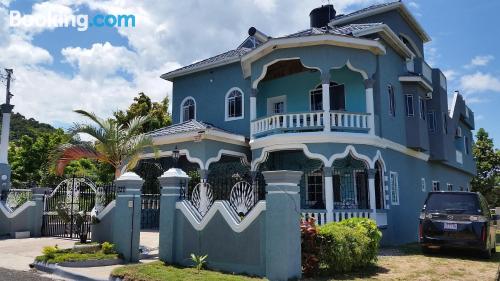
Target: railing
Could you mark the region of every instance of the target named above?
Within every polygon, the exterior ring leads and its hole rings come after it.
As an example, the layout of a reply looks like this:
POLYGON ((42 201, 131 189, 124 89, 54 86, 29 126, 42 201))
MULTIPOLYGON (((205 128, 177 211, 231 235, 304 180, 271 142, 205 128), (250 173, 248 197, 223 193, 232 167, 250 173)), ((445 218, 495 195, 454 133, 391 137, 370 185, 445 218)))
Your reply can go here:
MULTIPOLYGON (((371 218, 371 210, 344 210, 333 210, 333 222, 339 222, 346 219, 353 218, 371 218)), ((327 214, 326 210, 302 210, 302 217, 306 219, 311 217, 315 218, 318 225, 322 225, 330 221, 327 220, 327 214)))
POLYGON ((341 111, 330 111, 331 125, 332 129, 353 129, 370 130, 368 122, 369 114, 365 113, 352 113, 341 111))
POLYGON ((302 217, 305 219, 313 218, 316 220, 316 224, 319 225, 323 225, 327 223, 327 219, 326 212, 325 210, 302 210, 302 217))
POLYGON ((422 74, 428 81, 432 82, 432 69, 423 59, 422 61, 422 74))
POLYGON ((251 129, 252 135, 265 133, 270 132, 275 130, 288 131, 315 130, 323 128, 323 112, 307 112, 305 113, 301 113, 279 114, 263 118, 257 120, 252 122, 251 129))
POLYGON ((461 151, 457 150, 456 151, 456 161, 461 164, 463 164, 463 155, 461 151))

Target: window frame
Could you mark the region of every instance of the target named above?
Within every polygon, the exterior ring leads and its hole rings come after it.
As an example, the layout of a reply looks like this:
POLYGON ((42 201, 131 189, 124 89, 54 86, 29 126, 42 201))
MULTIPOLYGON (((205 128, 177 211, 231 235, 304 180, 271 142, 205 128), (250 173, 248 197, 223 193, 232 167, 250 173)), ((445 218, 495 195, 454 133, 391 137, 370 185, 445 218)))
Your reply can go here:
POLYGON ((387 87, 388 96, 389 102, 389 116, 394 117, 396 116, 396 109, 395 98, 394 87, 392 84, 388 84, 387 87))
POLYGON ((276 103, 283 102, 284 106, 283 107, 284 112, 278 114, 286 114, 287 112, 287 96, 285 95, 281 95, 279 96, 269 97, 266 102, 267 104, 267 116, 270 116, 277 115, 277 113, 274 113, 274 104, 276 103))
MULTIPOLYGON (((322 172, 323 171, 318 170, 310 173, 305 176, 305 183, 306 193, 305 191, 306 196, 306 200, 307 202, 311 202, 312 201, 310 197, 309 199, 309 185, 310 185, 309 181, 309 177, 321 177, 321 199, 325 204, 325 194, 324 190, 325 186, 324 182, 325 178, 322 172)), ((316 189, 313 193, 317 195, 318 193, 316 189)), ((319 185, 316 183, 314 183, 314 185, 319 185)), ((317 199, 315 202, 317 203, 317 199)), ((312 182, 311 185, 313 185, 312 182)))
POLYGON ((313 89, 309 91, 309 108, 311 112, 318 111, 323 111, 323 95, 322 86, 320 83, 320 85, 313 89), (313 109, 312 99, 313 95, 315 95, 318 94, 321 96, 321 109, 313 109))
POLYGON ((405 94, 405 98, 406 112, 407 117, 413 117, 414 115, 414 95, 412 94, 405 94), (409 110, 410 108, 408 102, 410 97, 411 99, 411 114, 409 110))
POLYGON ((196 120, 197 112, 197 105, 196 101, 193 96, 188 96, 183 99, 180 105, 180 122, 186 122, 190 120, 196 120), (185 116, 184 115, 184 110, 185 106, 184 105, 188 100, 192 100, 193 102, 194 109, 193 112, 193 118, 189 119, 186 120, 185 116))
POLYGON ((421 178, 421 188, 422 192, 426 192, 426 182, 425 178, 421 178))
POLYGON ((464 135, 464 151, 466 155, 469 155, 470 153, 470 141, 468 136, 466 135, 464 135))
POLYGON ((390 171, 389 181, 390 189, 391 205, 398 205, 400 204, 399 189, 399 182, 398 173, 393 171, 390 171))
POLYGON ((440 182, 438 181, 432 181, 432 191, 440 191, 440 182))
POLYGON ((420 119, 425 120, 426 120, 426 116, 424 115, 426 115, 425 100, 421 97, 419 95, 419 115, 420 119))
POLYGON ((229 89, 225 96, 225 101, 224 99, 225 107, 225 121, 231 121, 244 119, 245 113, 244 108, 245 110, 245 102, 244 93, 241 89, 237 87, 232 87, 234 88, 229 89), (232 116, 234 117, 229 116, 230 111, 229 108, 229 103, 230 95, 234 92, 238 92, 241 96, 241 115, 239 116, 232 116))

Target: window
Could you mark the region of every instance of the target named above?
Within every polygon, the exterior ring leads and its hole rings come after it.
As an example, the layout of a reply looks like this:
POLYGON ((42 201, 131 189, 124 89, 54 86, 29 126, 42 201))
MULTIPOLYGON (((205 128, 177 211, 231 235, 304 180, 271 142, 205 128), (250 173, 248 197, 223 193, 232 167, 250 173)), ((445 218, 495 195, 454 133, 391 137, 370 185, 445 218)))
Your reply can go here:
POLYGON ((322 91, 321 85, 315 89, 311 91, 310 96, 310 105, 311 111, 319 111, 323 110, 323 106, 322 91))
POLYGON ((426 183, 425 178, 421 178, 421 189, 424 193, 426 190, 426 183))
POLYGON ((447 114, 445 113, 443 113, 443 132, 446 134, 448 134, 448 129, 447 118, 447 114))
POLYGON ((225 107, 226 119, 224 120, 228 121, 240 119, 242 119, 244 114, 243 113, 244 109, 243 104, 243 94, 241 90, 237 88, 232 88, 226 95, 226 109, 225 107))
POLYGON ((468 155, 470 152, 470 142, 468 136, 465 136, 464 139, 464 146, 465 150, 464 148, 466 154, 468 155))
POLYGON ((394 172, 390 172, 390 184, 391 200, 391 204, 394 205, 399 205, 399 190, 398 173, 394 172))
POLYGON ((449 183, 447 183, 447 189, 448 191, 452 191, 453 189, 453 185, 449 183))
POLYGON ((276 114, 281 114, 286 113, 286 95, 281 95, 283 96, 279 96, 268 98, 267 101, 267 114, 268 116, 276 114))
POLYGON ((314 172, 314 173, 307 175, 306 179, 307 181, 306 185, 307 187, 307 201, 309 201, 309 203, 316 204, 319 202, 323 203, 323 177, 321 172, 314 172))
POLYGON ((181 122, 187 121, 196 118, 196 105, 195 101, 192 97, 188 97, 186 98, 185 98, 181 105, 181 122))
POLYGON ((394 117, 395 115, 395 100, 394 89, 392 85, 390 84, 388 85, 388 89, 389 107, 389 115, 394 117))
POLYGON ((408 117, 414 116, 414 110, 413 99, 413 95, 407 94, 409 95, 405 95, 406 105, 406 112, 408 117))
POLYGON ((421 119, 425 120, 425 102, 423 98, 421 97, 419 97, 419 101, 420 117, 421 119))
POLYGON ((275 114, 279 114, 284 113, 284 102, 277 102, 273 104, 273 113, 275 114))
POLYGON ((434 181, 432 182, 433 190, 434 191, 440 191, 440 182, 438 181, 434 181))
POLYGON ((436 127, 435 112, 433 111, 429 112, 428 113, 428 127, 430 132, 434 132, 436 131, 436 127))
POLYGON ((345 111, 346 108, 345 103, 345 88, 343 84, 338 84, 334 82, 331 82, 330 85, 330 91, 329 89, 330 95, 330 100, 331 110, 341 111, 345 111))

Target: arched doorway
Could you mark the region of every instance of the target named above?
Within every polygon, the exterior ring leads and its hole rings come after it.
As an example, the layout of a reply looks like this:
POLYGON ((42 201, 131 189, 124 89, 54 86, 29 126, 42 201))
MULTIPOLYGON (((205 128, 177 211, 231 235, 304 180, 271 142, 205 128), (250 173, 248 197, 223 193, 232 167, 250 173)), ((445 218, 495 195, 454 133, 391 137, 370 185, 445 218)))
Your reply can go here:
POLYGON ((376 205, 376 209, 385 209, 385 205, 384 186, 384 177, 382 165, 379 160, 378 162, 377 160, 375 167, 375 191, 376 205))
POLYGON ((368 175, 368 167, 364 162, 355 158, 350 154, 343 158, 335 160, 333 163, 333 177, 334 209, 359 209, 357 210, 369 209, 368 175))

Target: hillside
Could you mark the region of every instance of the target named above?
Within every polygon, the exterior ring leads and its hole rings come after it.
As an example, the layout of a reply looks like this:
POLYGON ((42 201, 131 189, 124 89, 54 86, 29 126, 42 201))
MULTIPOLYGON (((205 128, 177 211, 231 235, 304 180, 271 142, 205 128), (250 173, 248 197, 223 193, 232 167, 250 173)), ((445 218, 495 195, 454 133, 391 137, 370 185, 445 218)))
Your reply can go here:
MULTIPOLYGON (((10 129, 11 127, 10 136, 10 141, 16 141, 20 139, 23 135, 27 135, 34 138, 37 134, 45 132, 54 132, 56 129, 49 124, 41 123, 36 120, 32 118, 26 119, 22 114, 18 113, 13 113, 11 117, 11 122, 10 129)), ((0 129, 1 125, 2 116, 0 113, 0 129)))

